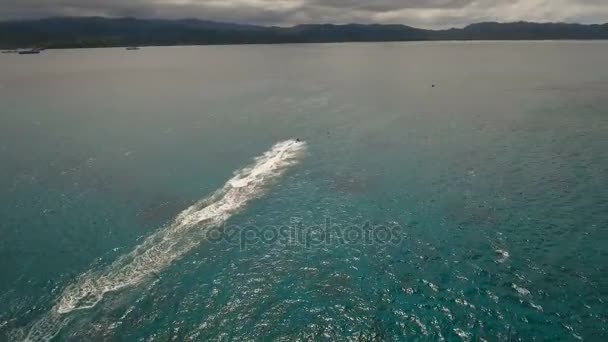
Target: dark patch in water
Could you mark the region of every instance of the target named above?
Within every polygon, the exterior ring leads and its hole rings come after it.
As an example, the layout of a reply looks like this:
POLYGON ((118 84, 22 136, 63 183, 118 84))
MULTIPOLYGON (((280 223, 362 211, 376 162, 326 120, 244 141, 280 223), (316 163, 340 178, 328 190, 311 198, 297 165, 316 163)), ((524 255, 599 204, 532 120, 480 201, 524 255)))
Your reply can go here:
POLYGON ((488 224, 493 225, 498 224, 500 220, 494 208, 482 205, 456 205, 448 209, 448 216, 449 220, 459 224, 470 225, 479 225, 488 224))
POLYGON ((341 274, 335 274, 337 275, 332 275, 323 283, 319 285, 320 291, 324 294, 331 297, 347 295, 351 291, 352 285, 351 277, 347 275, 341 274))
POLYGON ((190 205, 186 199, 167 196, 161 199, 158 199, 142 209, 135 215, 138 221, 146 225, 163 223, 172 219, 180 212, 190 205))
POLYGON ((394 141, 388 141, 384 135, 369 135, 360 137, 359 142, 373 150, 382 150, 395 149, 399 147, 398 143, 394 141))
POLYGON ((335 175, 329 180, 331 188, 336 191, 346 193, 360 195, 368 192, 370 187, 369 181, 366 177, 359 175, 335 175))

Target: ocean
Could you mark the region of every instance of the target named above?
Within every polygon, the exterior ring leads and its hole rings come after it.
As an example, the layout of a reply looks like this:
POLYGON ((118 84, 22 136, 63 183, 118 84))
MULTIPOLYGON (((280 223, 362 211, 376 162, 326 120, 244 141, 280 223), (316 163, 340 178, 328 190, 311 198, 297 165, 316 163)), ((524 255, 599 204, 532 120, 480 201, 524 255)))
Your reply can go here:
POLYGON ((145 47, 135 52, 122 49, 47 50, 38 55, 1 55, 0 65, 0 341, 196 341, 291 340, 606 341, 608 335, 608 42, 547 41, 543 42, 424 42, 165 47, 145 47))

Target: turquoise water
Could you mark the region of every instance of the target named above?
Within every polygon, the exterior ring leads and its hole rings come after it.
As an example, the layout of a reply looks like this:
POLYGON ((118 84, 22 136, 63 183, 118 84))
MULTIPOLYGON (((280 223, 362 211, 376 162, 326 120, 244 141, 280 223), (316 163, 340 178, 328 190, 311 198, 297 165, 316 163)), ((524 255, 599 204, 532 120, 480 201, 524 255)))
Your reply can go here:
POLYGON ((114 49, 46 51, 38 56, 0 55, 0 311, 0 340, 115 341, 293 340, 587 340, 608 340, 608 70, 605 66, 608 42, 463 42, 146 48, 136 52, 114 49))

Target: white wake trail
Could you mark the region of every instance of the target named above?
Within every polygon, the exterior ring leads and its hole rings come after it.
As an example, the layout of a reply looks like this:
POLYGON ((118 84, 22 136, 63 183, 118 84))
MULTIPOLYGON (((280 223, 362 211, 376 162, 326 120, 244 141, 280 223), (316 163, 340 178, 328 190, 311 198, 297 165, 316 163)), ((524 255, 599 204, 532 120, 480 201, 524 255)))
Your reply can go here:
POLYGON ((300 140, 288 140, 276 144, 268 151, 255 159, 254 164, 235 172, 233 177, 220 189, 207 198, 200 201, 178 214, 173 223, 149 237, 128 254, 122 256, 101 271, 90 271, 81 275, 75 283, 65 288, 56 305, 43 317, 32 326, 24 341, 48 341, 56 335, 67 320, 70 313, 74 311, 92 308, 100 302, 106 293, 117 291, 124 288, 137 286, 150 277, 157 274, 197 246, 204 240, 205 232, 210 228, 219 226, 236 213, 242 210, 248 203, 262 195, 277 177, 281 176, 288 168, 300 160, 307 145, 300 140))

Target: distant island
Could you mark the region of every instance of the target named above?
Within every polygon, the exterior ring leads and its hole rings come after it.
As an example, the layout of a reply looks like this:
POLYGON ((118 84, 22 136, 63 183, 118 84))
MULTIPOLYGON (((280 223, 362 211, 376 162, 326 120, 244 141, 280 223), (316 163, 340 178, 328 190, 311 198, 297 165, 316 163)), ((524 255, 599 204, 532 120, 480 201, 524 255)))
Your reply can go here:
POLYGON ((507 23, 487 22, 469 25, 463 28, 455 28, 443 30, 430 30, 395 24, 312 24, 287 27, 247 25, 191 19, 176 20, 90 17, 60 17, 47 19, 8 21, 0 22, 0 49, 30 48, 74 48, 185 45, 255 44, 306 43, 414 41, 467 40, 557 40, 570 39, 575 40, 608 39, 608 24, 596 24, 590 25, 562 23, 542 23, 520 22, 507 23))

